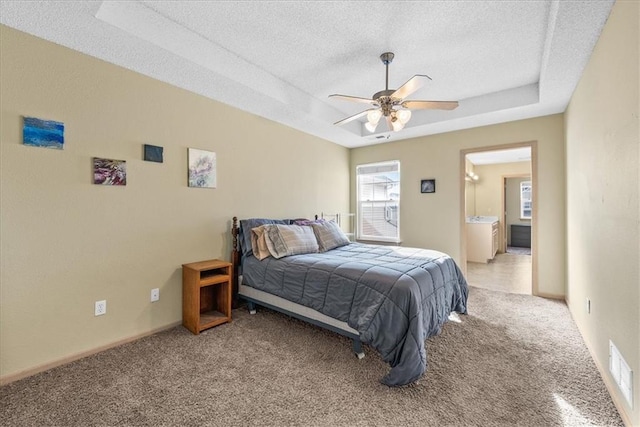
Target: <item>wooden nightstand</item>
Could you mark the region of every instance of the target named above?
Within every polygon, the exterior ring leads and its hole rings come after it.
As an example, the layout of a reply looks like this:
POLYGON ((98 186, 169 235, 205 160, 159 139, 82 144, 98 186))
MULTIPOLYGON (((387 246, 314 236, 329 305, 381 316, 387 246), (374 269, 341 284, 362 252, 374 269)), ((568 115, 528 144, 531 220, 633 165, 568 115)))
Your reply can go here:
POLYGON ((208 260, 181 265, 183 269, 183 325, 193 333, 198 334, 203 330, 231 321, 232 271, 232 263, 219 260, 208 260))

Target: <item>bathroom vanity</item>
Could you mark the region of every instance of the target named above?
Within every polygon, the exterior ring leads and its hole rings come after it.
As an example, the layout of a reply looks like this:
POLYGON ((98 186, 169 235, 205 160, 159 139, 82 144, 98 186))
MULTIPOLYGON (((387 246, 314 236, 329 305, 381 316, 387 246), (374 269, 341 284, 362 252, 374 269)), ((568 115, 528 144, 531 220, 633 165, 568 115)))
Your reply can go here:
POLYGON ((492 216, 469 216, 466 220, 467 254, 467 261, 476 262, 487 263, 494 258, 499 246, 499 242, 498 217, 492 216))

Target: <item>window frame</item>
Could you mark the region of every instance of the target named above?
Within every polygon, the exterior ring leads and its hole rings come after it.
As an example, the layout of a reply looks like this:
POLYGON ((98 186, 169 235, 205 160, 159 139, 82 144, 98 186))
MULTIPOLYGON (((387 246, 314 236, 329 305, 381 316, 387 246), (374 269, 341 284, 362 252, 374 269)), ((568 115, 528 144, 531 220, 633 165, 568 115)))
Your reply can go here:
POLYGON ((520 220, 532 220, 532 196, 533 198, 532 180, 526 181, 520 181, 520 220), (527 202, 528 204, 528 208, 524 207, 527 202), (528 193, 528 197, 524 197, 526 193, 528 193), (524 212, 528 211, 528 215, 524 212))
MULTIPOLYGON (((398 244, 401 243, 400 234, 400 209, 402 187, 401 182, 401 167, 399 159, 379 162, 362 164, 356 166, 355 174, 356 176, 356 216, 357 220, 356 235, 356 240, 363 241, 390 243, 398 244), (360 173, 360 170, 366 168, 379 167, 392 166, 396 168, 398 176, 397 184, 399 190, 397 200, 392 199, 384 200, 361 200, 360 176, 367 175, 374 175, 373 173, 369 174, 360 173), (363 234, 362 203, 371 202, 389 202, 393 201, 397 207, 395 210, 396 234, 394 237, 369 235, 363 234)), ((385 206, 385 219, 386 217, 391 206, 385 206)))

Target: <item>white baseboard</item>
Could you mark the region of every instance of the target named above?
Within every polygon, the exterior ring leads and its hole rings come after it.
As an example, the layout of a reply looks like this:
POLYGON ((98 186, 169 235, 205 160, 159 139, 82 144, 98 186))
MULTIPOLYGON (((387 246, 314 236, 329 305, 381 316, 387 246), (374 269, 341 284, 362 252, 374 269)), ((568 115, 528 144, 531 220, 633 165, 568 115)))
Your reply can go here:
POLYGON ((566 299, 565 295, 556 294, 552 294, 543 292, 541 294, 540 292, 532 296, 535 296, 548 299, 561 300, 567 302, 566 299))
POLYGON ((31 368, 11 374, 0 377, 0 386, 2 386, 16 381, 45 371, 98 353, 142 338, 174 327, 182 324, 182 321, 177 321, 162 327, 146 332, 132 336, 104 345, 92 349, 77 353, 31 368))

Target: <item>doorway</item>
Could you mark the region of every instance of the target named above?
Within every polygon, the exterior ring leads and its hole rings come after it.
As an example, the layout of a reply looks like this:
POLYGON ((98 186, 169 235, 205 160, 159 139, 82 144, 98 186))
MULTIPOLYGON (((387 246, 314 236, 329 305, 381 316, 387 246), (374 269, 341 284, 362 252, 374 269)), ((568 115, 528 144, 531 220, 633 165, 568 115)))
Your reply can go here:
POLYGON ((461 252, 465 274, 470 285, 507 292, 537 295, 536 267, 537 263, 536 244, 536 214, 535 195, 537 188, 536 176, 537 158, 536 141, 470 149, 461 151, 461 252))

